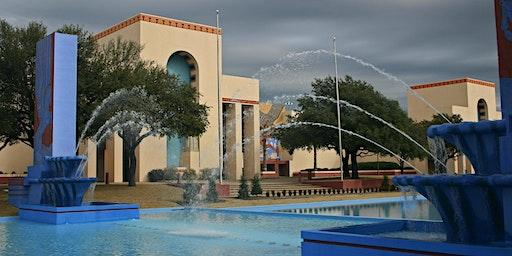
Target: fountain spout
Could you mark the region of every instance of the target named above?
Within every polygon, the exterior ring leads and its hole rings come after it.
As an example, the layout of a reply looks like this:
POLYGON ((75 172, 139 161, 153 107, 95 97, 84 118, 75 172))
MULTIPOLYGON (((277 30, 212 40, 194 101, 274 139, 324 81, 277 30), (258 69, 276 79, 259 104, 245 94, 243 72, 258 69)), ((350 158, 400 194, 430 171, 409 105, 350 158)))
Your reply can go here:
POLYGON ((489 175, 498 173, 502 173, 502 169, 500 165, 500 138, 506 134, 506 120, 500 120, 498 121, 464 122, 457 124, 450 124, 436 125, 429 127, 427 134, 429 138, 439 137, 459 148, 470 160, 475 170, 475 173, 481 175, 489 175))

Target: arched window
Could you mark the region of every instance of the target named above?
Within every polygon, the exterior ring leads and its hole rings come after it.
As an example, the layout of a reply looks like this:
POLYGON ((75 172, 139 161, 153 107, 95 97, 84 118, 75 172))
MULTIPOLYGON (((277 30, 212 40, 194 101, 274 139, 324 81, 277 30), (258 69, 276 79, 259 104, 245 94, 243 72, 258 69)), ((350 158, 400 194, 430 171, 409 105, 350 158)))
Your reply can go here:
MULTIPOLYGON (((199 90, 198 77, 198 66, 196 60, 190 53, 183 51, 177 51, 170 56, 167 62, 167 72, 169 76, 176 76, 178 79, 180 84, 187 86, 192 86, 199 90)), ((191 151, 199 151, 199 143, 197 137, 188 137, 190 138, 175 136, 171 136, 167 138, 167 166, 170 167, 180 167, 178 166, 190 167, 186 162, 186 152, 191 151)))
POLYGON ((480 99, 478 102, 477 107, 477 111, 478 121, 484 120, 488 120, 488 110, 486 101, 484 99, 480 99))
POLYGON ((178 77, 180 83, 187 84, 193 86, 197 88, 198 84, 197 73, 198 75, 197 68, 197 63, 193 56, 189 53, 184 51, 177 51, 170 56, 167 63, 167 72, 169 76, 174 75, 178 77))

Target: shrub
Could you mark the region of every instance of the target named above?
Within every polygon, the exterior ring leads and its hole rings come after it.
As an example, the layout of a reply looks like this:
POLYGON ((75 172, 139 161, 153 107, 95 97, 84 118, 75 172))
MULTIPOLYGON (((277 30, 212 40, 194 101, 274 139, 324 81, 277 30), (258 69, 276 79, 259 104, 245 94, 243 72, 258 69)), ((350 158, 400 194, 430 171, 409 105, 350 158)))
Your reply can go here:
POLYGON ((263 193, 260 182, 260 177, 259 179, 258 175, 255 175, 252 180, 251 195, 259 195, 263 193))
POLYGON ((381 188, 381 190, 386 191, 390 191, 391 188, 389 179, 387 175, 384 175, 383 178, 381 188))
POLYGON ((183 204, 187 206, 193 205, 193 204, 197 202, 200 189, 199 185, 195 183, 191 176, 187 176, 187 179, 185 180, 183 196, 183 204))
POLYGON ((210 178, 217 179, 219 175, 218 174, 217 169, 213 168, 205 168, 200 170, 199 179, 202 180, 210 180, 210 178))
MULTIPOLYGON (((398 163, 392 162, 363 162, 359 163, 358 161, 358 169, 361 170, 395 170, 400 169, 400 165, 398 163)), ((412 167, 406 167, 403 169, 412 169, 412 167)), ((351 167, 351 165, 349 165, 349 170, 351 167)))
POLYGON ((250 198, 248 185, 247 182, 246 178, 242 175, 240 182, 238 196, 239 199, 243 199, 246 200, 250 198))
POLYGON ((177 169, 174 167, 168 167, 163 169, 164 173, 164 180, 176 180, 178 178, 177 173, 177 169))
POLYGON ((218 200, 218 195, 216 187, 216 181, 215 177, 210 176, 208 180, 208 190, 206 196, 206 200, 209 202, 217 202, 218 200))
POLYGON ((185 180, 195 180, 197 179, 197 175, 195 170, 193 169, 188 169, 184 171, 183 174, 182 178, 185 180))
POLYGON ((151 182, 155 182, 164 180, 164 174, 165 176, 164 170, 160 169, 154 169, 149 172, 148 171, 147 177, 148 175, 148 180, 151 182))

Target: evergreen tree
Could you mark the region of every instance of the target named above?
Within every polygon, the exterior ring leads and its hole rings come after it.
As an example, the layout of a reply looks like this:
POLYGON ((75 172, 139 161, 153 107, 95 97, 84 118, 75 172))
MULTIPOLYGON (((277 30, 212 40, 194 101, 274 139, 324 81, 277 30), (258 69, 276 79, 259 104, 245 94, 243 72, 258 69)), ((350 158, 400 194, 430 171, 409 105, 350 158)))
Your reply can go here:
POLYGON ((259 195, 263 193, 260 182, 260 179, 258 175, 255 175, 253 178, 252 182, 251 195, 259 195))
POLYGON ((217 202, 218 200, 218 194, 216 188, 216 181, 215 176, 209 176, 208 179, 208 192, 207 190, 206 200, 209 202, 217 202))
POLYGON ((183 204, 186 206, 190 206, 197 202, 198 200, 199 188, 198 186, 191 177, 188 177, 185 181, 183 195, 183 204))
POLYGON ((390 181, 387 175, 384 175, 383 178, 381 188, 382 191, 390 191, 390 181))
POLYGON ((238 196, 239 199, 243 199, 245 200, 250 198, 249 192, 249 188, 247 183, 247 179, 242 175, 240 182, 238 196))

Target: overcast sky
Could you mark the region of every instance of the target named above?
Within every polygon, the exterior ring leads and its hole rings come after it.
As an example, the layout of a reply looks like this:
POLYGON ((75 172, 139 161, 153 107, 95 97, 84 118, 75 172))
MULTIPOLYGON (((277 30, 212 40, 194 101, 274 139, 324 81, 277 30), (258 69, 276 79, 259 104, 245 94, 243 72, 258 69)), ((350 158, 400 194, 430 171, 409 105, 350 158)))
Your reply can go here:
MULTIPOLYGON (((363 59, 402 79, 409 84, 422 83, 468 76, 497 83, 497 60, 493 0, 294 0, 191 0, 181 1, 167 0, 123 1, 119 0, 51 1, 0 0, 0 17, 16 25, 23 25, 32 20, 41 21, 47 25, 50 31, 69 23, 80 24, 94 33, 137 13, 143 12, 201 23, 215 25, 215 10, 219 9, 222 13, 221 22, 223 30, 224 73, 248 76, 257 75, 261 83, 261 98, 267 99, 275 95, 304 93, 308 91, 312 79, 334 73, 332 56, 321 52, 293 55, 288 54, 321 49, 332 50, 331 35, 336 34, 338 50, 344 54, 363 59)), ((404 102, 405 90, 399 83, 388 80, 366 67, 361 66, 350 60, 340 59, 340 74, 349 74, 358 79, 367 80, 387 96, 404 102)))

